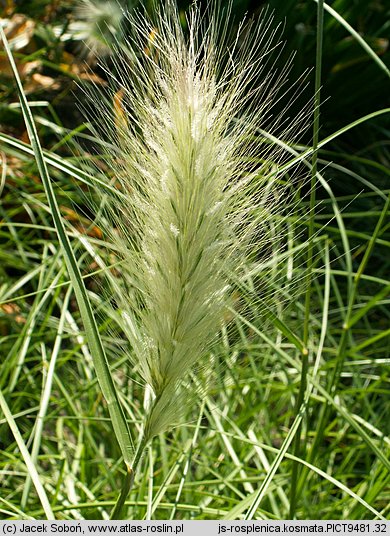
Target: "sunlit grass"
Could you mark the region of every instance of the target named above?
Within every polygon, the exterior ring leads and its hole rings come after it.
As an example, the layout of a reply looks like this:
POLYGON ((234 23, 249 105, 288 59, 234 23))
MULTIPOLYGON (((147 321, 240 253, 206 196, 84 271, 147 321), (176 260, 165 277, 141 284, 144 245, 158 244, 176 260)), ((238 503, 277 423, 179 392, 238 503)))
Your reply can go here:
MULTIPOLYGON (((174 519, 285 519, 289 517, 292 462, 299 467, 295 512, 298 519, 365 519, 389 517, 389 356, 389 264, 388 187, 383 187, 383 177, 388 177, 385 148, 374 161, 371 154, 353 155, 334 148, 347 130, 355 132, 388 113, 380 108, 376 114, 361 118, 331 136, 326 144, 320 134, 313 248, 312 284, 309 312, 302 297, 305 286, 309 201, 307 195, 297 195, 293 212, 287 215, 285 241, 271 244, 269 258, 238 285, 235 306, 227 314, 219 338, 210 355, 214 372, 206 396, 196 396, 183 425, 158 436, 149 450, 141 459, 136 484, 126 503, 133 518, 174 519), (277 309, 265 316, 262 302, 252 296, 262 276, 271 279, 278 301, 277 309), (307 347, 310 354, 304 415, 297 414, 296 403, 301 377, 301 353, 307 347), (302 415, 302 442, 295 460, 291 446, 302 415), (354 186, 353 192, 340 192, 339 183, 349 180, 354 186), (305 316, 310 324, 309 336, 303 345, 305 316)), ((52 217, 53 212, 38 176, 30 145, 1 134, 1 157, 7 173, 0 204, 0 333, 3 359, 0 374, 1 401, 0 428, 0 518, 13 519, 55 517, 59 519, 107 519, 116 501, 123 470, 120 449, 114 441, 109 413, 96 379, 91 351, 67 272, 52 217)), ((99 292, 106 272, 118 278, 119 269, 106 254, 106 245, 100 233, 86 233, 76 209, 84 203, 79 186, 98 182, 92 170, 82 172, 72 160, 39 150, 55 180, 54 193, 81 276, 78 283, 85 285, 119 397, 131 428, 137 428, 143 419, 143 386, 134 381, 136 371, 119 351, 127 344, 120 331, 112 329, 121 321, 99 292)), ((293 147, 290 159, 306 157, 309 166, 313 147, 293 147)))

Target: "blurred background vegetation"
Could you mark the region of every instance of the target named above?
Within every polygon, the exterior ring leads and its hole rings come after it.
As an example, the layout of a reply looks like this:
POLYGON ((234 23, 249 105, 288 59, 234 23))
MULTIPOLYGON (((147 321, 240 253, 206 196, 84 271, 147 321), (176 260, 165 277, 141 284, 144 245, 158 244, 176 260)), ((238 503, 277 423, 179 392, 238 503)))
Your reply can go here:
MULTIPOLYGON (((0 48, 0 157, 2 163, 0 217, 0 332, 4 359, 0 373, 0 388, 4 390, 23 437, 30 447, 35 436, 31 431, 39 406, 50 354, 60 332, 61 344, 43 439, 39 438, 39 462, 53 506, 62 518, 105 517, 104 506, 96 497, 115 499, 118 481, 105 460, 119 458, 82 335, 76 304, 71 297, 65 332, 59 320, 69 297, 63 288, 67 281, 41 182, 27 145, 28 139, 17 96, 14 79, 4 51, 0 48)), ((312 323, 318 334, 325 317, 326 330, 319 381, 326 387, 328 374, 336 367, 338 374, 334 384, 349 416, 344 422, 333 405, 323 430, 318 434, 318 408, 325 402, 317 392, 313 397, 304 435, 303 459, 317 435, 323 439, 307 459, 389 517, 389 467, 378 453, 388 456, 390 427, 389 367, 390 345, 389 275, 390 271, 390 223, 387 218, 375 229, 390 189, 390 114, 381 114, 336 137, 319 151, 319 165, 335 198, 319 184, 315 225, 321 245, 316 252, 316 280, 312 300, 312 323), (371 243, 373 247, 353 304, 353 313, 362 313, 340 347, 353 277, 371 243), (324 272, 331 275, 330 312, 326 311, 324 272), (371 444, 350 422, 358 422, 373 436, 371 444), (331 264, 326 258, 324 244, 330 249, 331 264)), ((283 356, 294 351, 275 334, 276 349, 256 336, 263 327, 260 322, 256 326, 238 325, 233 342, 225 332, 216 359, 224 363, 212 401, 199 401, 202 420, 195 411, 191 425, 160 439, 154 459, 147 455, 145 465, 156 466, 153 505, 148 500, 148 471, 132 499, 137 516, 144 515, 145 508, 159 516, 214 518, 242 514, 268 464, 251 460, 259 451, 247 442, 261 439, 272 451, 264 450, 271 463, 292 422, 295 395, 299 387, 299 374, 283 356), (191 458, 197 440, 200 444, 198 458, 191 458), (223 416, 212 409, 224 407, 223 416), (259 429, 252 427, 259 417, 259 429)), ((55 0, 0 0, 1 16, 39 132, 43 147, 77 165, 79 155, 84 162, 93 143, 76 102, 84 97, 79 85, 106 82, 95 56, 110 53, 96 29, 105 26, 108 44, 123 20, 118 2, 55 0)), ((390 106, 389 78, 340 20, 325 11, 320 140, 371 113, 390 106)), ((316 39, 316 2, 309 0, 268 0, 268 8, 283 27, 284 50, 279 59, 281 68, 293 52, 295 56, 290 78, 291 85, 307 70, 309 83, 289 112, 292 122, 304 103, 313 100, 316 39)), ((390 3, 386 0, 335 0, 328 3, 360 35, 386 66, 390 64, 390 3)), ((3 490, 0 516, 43 515, 37 498, 25 495, 26 470, 16 452, 14 441, 5 419, 0 415, 0 480, 3 490)), ((306 482, 300 481, 299 516, 303 518, 352 519, 370 517, 374 514, 331 482, 311 472, 306 482)), ((75 181, 58 166, 50 167, 61 211, 73 236, 85 235, 93 244, 102 239, 101 232, 76 207, 83 207, 83 198, 75 181)), ((259 511, 259 518, 287 517, 291 461, 285 460, 259 511)), ((266 3, 247 0, 233 0, 232 9, 237 22, 246 13, 257 17, 266 3)), ((122 393, 128 410, 138 414, 133 391, 125 382, 133 374, 129 365, 123 365, 117 382, 126 384, 122 393)), ((116 364, 118 356, 104 312, 101 329, 109 355, 116 364)), ((302 198, 289 230, 307 225, 308 200, 302 198)), ((80 255, 84 275, 99 267, 89 250, 80 255)), ((301 330, 303 307, 299 302, 293 305, 291 329, 301 330)), ((310 130, 301 138, 302 147, 312 143, 310 130)), ((179 1, 184 26, 187 2, 179 1)), ((133 10, 138 2, 122 2, 124 8, 133 10)), ((91 294, 99 292, 92 280, 87 285, 91 294)), ((153 15, 155 4, 146 1, 146 8, 153 15)), ((315 354, 318 340, 311 343, 315 354)))
MULTIPOLYGON (((87 130, 76 100, 83 101, 84 95, 78 84, 87 83, 92 69, 94 83, 105 85, 105 74, 96 61, 97 55, 108 56, 114 35, 117 39, 124 21, 122 9, 133 10, 141 5, 138 1, 115 1, 87 0, 83 2, 34 0, 29 1, 1 0, 3 23, 14 52, 25 91, 35 110, 43 146, 60 154, 68 155, 73 136, 87 130)), ((325 11, 323 54, 320 135, 321 140, 347 125, 370 113, 390 106, 389 79, 346 28, 330 14, 325 11)), ((385 114, 365 122, 339 136, 320 152, 323 163, 332 167, 332 173, 327 178, 334 194, 338 197, 341 210, 355 198, 354 213, 348 220, 352 249, 360 244, 359 233, 367 230, 367 225, 374 225, 380 199, 374 195, 360 196, 365 187, 354 173, 368 181, 385 195, 389 189, 390 129, 389 115, 385 114)), ((294 59, 288 84, 293 85, 307 70, 309 83, 300 87, 301 95, 289 110, 291 121, 313 97, 316 36, 316 2, 309 0, 272 0, 268 1, 232 0, 232 11, 236 25, 245 15, 257 17, 265 7, 274 14, 275 26, 280 23, 283 29, 284 48, 278 59, 276 68, 281 68, 293 53, 294 59)), ((336 0, 329 3, 348 24, 352 26, 385 64, 390 65, 390 4, 385 0, 336 0)), ((18 102, 11 70, 4 53, 0 50, 0 128, 5 133, 27 142, 26 131, 18 102)), ((388 259, 384 260, 380 248, 374 253, 380 257, 370 263, 369 270, 375 275, 385 274, 389 267, 388 259)), ((190 2, 179 0, 183 23, 185 27, 185 11, 190 2)), ((310 129, 298 140, 306 145, 311 143, 310 129)), ((145 3, 147 11, 154 16, 156 4, 150 0, 145 3)), ((317 226, 323 226, 326 221, 326 213, 317 221, 317 226)), ((328 195, 319 187, 318 198, 328 195)), ((12 161, 7 170, 12 172, 12 161)), ((221 2, 223 8, 228 2, 221 2)))
MULTIPOLYGON (((87 78, 85 61, 96 71, 96 79, 104 75, 96 65, 96 53, 104 53, 106 47, 99 36, 102 28, 108 26, 104 37, 112 41, 112 34, 118 36, 123 17, 121 7, 131 10, 137 7, 138 1, 118 2, 88 1, 84 2, 35 0, 27 1, 2 0, 2 15, 18 64, 25 90, 31 100, 45 101, 49 104, 38 107, 42 122, 50 122, 69 129, 80 127, 82 120, 74 100, 81 97, 75 82, 87 78)), ((373 111, 390 106, 389 88, 386 75, 344 26, 329 13, 325 13, 322 82, 322 112, 320 138, 324 138, 346 125, 373 111)), ((295 56, 290 78, 291 84, 308 69, 311 83, 304 89, 301 97, 291 109, 291 121, 300 110, 303 103, 312 100, 314 85, 315 44, 316 34, 316 5, 314 1, 285 0, 272 0, 268 2, 244 0, 233 0, 232 9, 236 22, 246 14, 258 16, 266 4, 275 17, 275 24, 280 22, 283 27, 284 50, 279 59, 280 68, 293 52, 295 56)), ((323 156, 339 165, 346 164, 364 175, 368 174, 378 188, 386 188, 386 178, 382 166, 387 167, 389 162, 389 116, 381 116, 347 132, 326 147, 323 156)), ((360 35, 385 64, 390 64, 390 6, 386 0, 336 0, 329 3, 360 35)), ((0 123, 4 132, 21 137, 25 135, 22 117, 18 108, 12 75, 5 54, 0 52, 0 123)), ((334 169, 332 177, 334 192, 341 195, 357 195, 361 190, 361 185, 352 178, 348 179, 334 169)), ((39 127, 45 145, 48 149, 57 144, 58 130, 49 125, 39 127)), ((185 25, 184 13, 189 1, 178 1, 185 25)), ((155 11, 154 3, 150 1, 145 4, 151 14, 155 11)), ((355 220, 354 225, 361 229, 363 223, 355 220)), ((305 143, 310 143, 306 136, 305 143)))

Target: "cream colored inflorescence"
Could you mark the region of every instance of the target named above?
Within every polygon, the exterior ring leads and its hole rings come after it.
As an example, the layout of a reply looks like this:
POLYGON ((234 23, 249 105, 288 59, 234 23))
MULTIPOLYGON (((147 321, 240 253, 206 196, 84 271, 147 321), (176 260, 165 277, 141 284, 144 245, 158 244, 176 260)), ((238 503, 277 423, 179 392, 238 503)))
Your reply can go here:
POLYGON ((281 118, 274 118, 272 104, 285 79, 285 74, 272 71, 272 54, 278 53, 277 42, 267 20, 240 26, 238 35, 230 43, 228 39, 229 27, 215 7, 202 19, 196 5, 192 7, 184 31, 174 1, 169 0, 153 22, 140 13, 127 16, 132 35, 119 44, 110 69, 106 70, 114 88, 110 100, 115 92, 122 91, 121 108, 126 120, 116 121, 102 100, 93 102, 99 121, 105 120, 112 153, 109 162, 121 191, 127 195, 110 206, 111 236, 122 258, 121 269, 127 290, 114 297, 122 310, 125 328, 130 340, 132 357, 147 387, 148 401, 144 432, 146 441, 175 423, 187 397, 189 373, 207 353, 219 330, 232 290, 232 284, 252 259, 261 255, 267 244, 267 227, 276 210, 277 173, 266 174, 283 160, 283 151, 275 145, 256 141, 257 130, 280 126, 279 133, 287 136, 293 127, 283 128, 281 118))

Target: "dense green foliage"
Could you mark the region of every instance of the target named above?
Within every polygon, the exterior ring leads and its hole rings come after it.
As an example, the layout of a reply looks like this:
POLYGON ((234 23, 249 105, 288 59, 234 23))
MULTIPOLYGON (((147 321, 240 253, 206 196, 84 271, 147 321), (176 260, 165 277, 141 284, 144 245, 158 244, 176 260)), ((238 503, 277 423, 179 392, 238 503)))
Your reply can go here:
MULTIPOLYGON (((197 397, 184 425, 158 437, 142 459, 135 486, 127 502, 131 518, 176 519, 286 519, 294 512, 298 519, 355 519, 390 518, 390 430, 389 425, 390 293, 389 152, 389 42, 390 13, 384 0, 335 0, 331 5, 341 18, 324 12, 321 108, 318 162, 311 285, 307 269, 310 202, 307 181, 296 194, 290 210, 283 215, 284 237, 276 235, 265 260, 237 286, 235 307, 227 314, 219 339, 209 356, 214 370, 206 395, 197 397), (262 281, 273 283, 273 303, 262 300, 262 281), (306 377, 308 388, 302 405, 297 404, 299 389, 306 377), (349 24, 370 47, 368 51, 342 21, 349 24), (309 362, 307 377, 301 366, 308 354, 309 362)), ((0 186, 0 335, 1 349, 0 390, 0 519, 44 518, 50 508, 58 519, 106 519, 117 497, 123 474, 120 447, 116 444, 106 404, 99 389, 80 314, 53 223, 52 212, 29 143, 12 72, 2 47, 0 53, 0 157, 2 164, 0 186)), ((137 371, 125 357, 128 350, 118 319, 106 302, 104 272, 123 285, 117 259, 107 255, 103 235, 85 204, 85 195, 98 180, 87 160, 98 161, 97 142, 83 121, 75 100, 84 98, 75 81, 87 84, 86 59, 98 85, 104 86, 104 73, 81 43, 74 3, 29 1, 7 5, 5 28, 45 154, 57 202, 91 302, 118 393, 130 426, 136 427, 142 416, 143 388, 137 371)), ((270 0, 276 21, 283 20, 286 46, 280 57, 280 65, 296 50, 290 84, 306 69, 316 68, 316 2, 270 0)), ((299 166, 303 177, 310 173, 311 130, 292 149, 292 157, 309 151, 299 166)), ((314 70, 294 109, 289 110, 290 118, 314 95, 314 70)), ((233 11, 239 21, 245 11, 258 15, 257 2, 234 1, 233 11)), ((101 160, 102 174, 111 175, 101 160)), ((114 114, 120 120, 120 101, 114 114)))

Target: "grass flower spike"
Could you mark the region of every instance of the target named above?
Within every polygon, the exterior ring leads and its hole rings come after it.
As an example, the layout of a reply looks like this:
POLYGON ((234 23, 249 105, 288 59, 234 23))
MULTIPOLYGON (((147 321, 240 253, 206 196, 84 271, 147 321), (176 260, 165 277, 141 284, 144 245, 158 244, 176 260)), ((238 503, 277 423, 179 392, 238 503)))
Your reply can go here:
POLYGON ((272 56, 279 49, 268 20, 242 25, 235 40, 229 44, 225 42, 229 23, 222 23, 216 11, 210 10, 207 24, 194 5, 187 20, 188 34, 184 32, 174 3, 169 1, 152 22, 139 13, 128 18, 134 34, 118 47, 115 64, 106 70, 113 89, 108 91, 107 100, 93 98, 93 112, 109 135, 109 167, 114 170, 114 178, 124 196, 111 202, 106 230, 123 260, 121 267, 126 293, 116 293, 115 300, 121 310, 131 345, 131 358, 145 382, 148 401, 140 446, 140 451, 156 435, 176 423, 189 398, 189 374, 206 354, 217 334, 232 291, 232 283, 257 256, 263 254, 267 246, 268 224, 276 209, 275 193, 278 189, 276 167, 283 159, 282 150, 265 143, 261 155, 263 164, 253 164, 254 154, 258 155, 259 145, 252 140, 257 129, 278 128, 286 137, 293 127, 285 127, 273 115, 273 106, 285 78, 285 73, 274 73, 270 67, 272 56), (120 116, 116 113, 114 118, 107 104, 117 100, 120 93, 120 116))
POLYGON ((388 433, 390 244, 388 166, 390 154, 386 136, 388 63, 390 51, 383 21, 385 0, 323 2, 273 1, 274 15, 258 7, 262 3, 231 0, 76 0, 69 2, 7 2, 0 24, 0 336, 2 351, 0 374, 0 518, 23 521, 27 533, 32 519, 58 520, 65 529, 96 518, 100 527, 109 519, 145 520, 151 533, 161 520, 250 520, 369 519, 384 521, 389 511, 390 438, 388 433), (245 4, 249 14, 240 19, 245 4))

